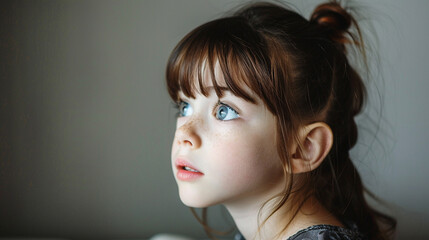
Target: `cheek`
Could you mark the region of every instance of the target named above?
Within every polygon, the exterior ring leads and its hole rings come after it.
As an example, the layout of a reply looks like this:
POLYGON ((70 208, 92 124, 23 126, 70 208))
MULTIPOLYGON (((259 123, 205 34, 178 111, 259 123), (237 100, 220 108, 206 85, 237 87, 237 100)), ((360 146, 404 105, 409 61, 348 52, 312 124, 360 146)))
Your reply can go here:
POLYGON ((210 163, 214 164, 213 168, 219 169, 217 171, 225 181, 230 181, 231 183, 240 185, 264 179, 268 179, 272 177, 276 177, 283 173, 278 155, 275 148, 274 142, 270 136, 253 134, 243 134, 243 130, 241 134, 223 135, 222 138, 215 142, 212 147, 212 153, 213 159, 210 163))

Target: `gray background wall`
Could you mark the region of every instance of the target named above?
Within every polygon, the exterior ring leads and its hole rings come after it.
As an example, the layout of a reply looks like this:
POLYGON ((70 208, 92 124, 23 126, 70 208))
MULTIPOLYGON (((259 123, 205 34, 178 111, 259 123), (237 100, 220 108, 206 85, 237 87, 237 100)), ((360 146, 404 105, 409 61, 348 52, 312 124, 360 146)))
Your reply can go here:
MULTIPOLYGON (((170 168, 170 144, 175 128, 174 111, 165 89, 164 70, 167 58, 174 45, 189 31, 198 25, 219 16, 242 1, 154 0, 136 1, 1 1, 0 10, 0 236, 22 236, 97 239, 146 238, 158 232, 174 232, 201 238, 205 235, 186 207, 181 205, 170 168)), ((379 55, 378 63, 370 50, 370 65, 379 71, 370 85, 372 102, 359 120, 362 127, 362 138, 353 153, 368 187, 390 203, 388 210, 398 218, 398 239, 422 239, 429 234, 428 180, 429 114, 428 110, 429 70, 427 59, 429 55, 428 1, 383 0, 375 2, 369 1, 358 1, 368 9, 361 14, 370 18, 379 40, 372 38, 374 49, 379 55), (379 128, 373 128, 372 120, 379 123, 379 128), (370 132, 378 129, 377 138, 370 132)), ((318 1, 295 1, 293 3, 307 18, 318 1)), ((213 221, 225 227, 222 214, 217 214, 213 221)))

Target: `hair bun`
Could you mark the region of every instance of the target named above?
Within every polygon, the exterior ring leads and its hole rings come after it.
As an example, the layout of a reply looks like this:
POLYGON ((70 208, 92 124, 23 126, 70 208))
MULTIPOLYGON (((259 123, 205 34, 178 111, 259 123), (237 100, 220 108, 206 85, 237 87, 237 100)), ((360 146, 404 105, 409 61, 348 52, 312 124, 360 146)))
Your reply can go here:
POLYGON ((341 36, 349 29, 352 23, 352 18, 350 14, 343 8, 342 8, 340 4, 336 2, 328 2, 330 3, 325 3, 318 6, 316 8, 311 15, 310 22, 329 27, 334 31, 334 38, 341 36))

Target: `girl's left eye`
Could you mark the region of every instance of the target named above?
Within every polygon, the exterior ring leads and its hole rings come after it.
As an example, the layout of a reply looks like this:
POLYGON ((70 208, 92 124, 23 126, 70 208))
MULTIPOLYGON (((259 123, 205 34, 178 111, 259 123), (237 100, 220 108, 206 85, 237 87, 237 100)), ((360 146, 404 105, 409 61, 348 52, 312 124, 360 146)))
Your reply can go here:
POLYGON ((178 102, 179 115, 180 117, 184 117, 189 116, 192 114, 193 110, 189 103, 182 101, 179 104, 178 102))
POLYGON ((215 115, 218 120, 226 121, 235 119, 239 117, 238 113, 232 108, 227 105, 220 103, 219 103, 218 107, 217 107, 215 115))

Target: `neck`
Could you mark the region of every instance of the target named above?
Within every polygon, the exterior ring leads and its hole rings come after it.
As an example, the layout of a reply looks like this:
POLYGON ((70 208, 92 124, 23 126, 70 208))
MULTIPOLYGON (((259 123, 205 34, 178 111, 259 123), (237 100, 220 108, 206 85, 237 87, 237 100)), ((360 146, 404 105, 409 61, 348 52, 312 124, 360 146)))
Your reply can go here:
POLYGON ((266 199, 265 200, 259 199, 245 202, 224 204, 228 210, 242 235, 248 240, 271 239, 285 239, 299 231, 313 225, 324 224, 342 226, 340 222, 334 217, 313 198, 309 197, 304 203, 295 216, 294 215, 295 210, 290 207, 290 199, 277 211, 273 215, 267 219, 273 208, 279 199, 280 198, 266 199), (267 221, 261 226, 265 219, 267 221))
POLYGON ((264 205, 265 201, 254 201, 246 203, 241 202, 240 204, 225 204, 225 206, 228 210, 235 222, 239 231, 247 240, 258 239, 275 239, 274 236, 276 232, 272 230, 276 227, 272 225, 274 222, 274 218, 277 218, 277 213, 269 218, 265 224, 261 226, 260 224, 267 218, 270 213, 270 211, 274 205, 275 201, 274 199, 264 205))

